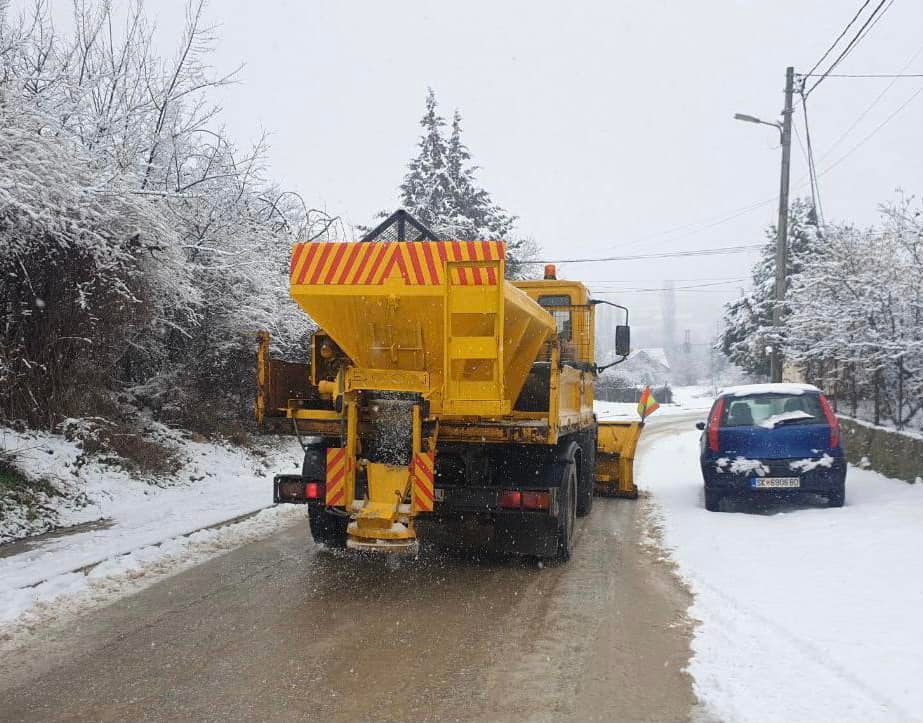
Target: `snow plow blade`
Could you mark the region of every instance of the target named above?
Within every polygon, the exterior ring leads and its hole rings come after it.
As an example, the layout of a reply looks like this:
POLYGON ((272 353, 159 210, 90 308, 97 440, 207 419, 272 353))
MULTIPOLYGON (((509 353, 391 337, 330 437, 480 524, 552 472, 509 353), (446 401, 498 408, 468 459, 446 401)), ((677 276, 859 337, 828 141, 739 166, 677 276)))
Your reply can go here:
POLYGON ((600 421, 598 427, 595 479, 595 490, 597 495, 614 497, 637 498, 638 491, 633 478, 633 467, 635 452, 644 424, 639 421, 600 421))

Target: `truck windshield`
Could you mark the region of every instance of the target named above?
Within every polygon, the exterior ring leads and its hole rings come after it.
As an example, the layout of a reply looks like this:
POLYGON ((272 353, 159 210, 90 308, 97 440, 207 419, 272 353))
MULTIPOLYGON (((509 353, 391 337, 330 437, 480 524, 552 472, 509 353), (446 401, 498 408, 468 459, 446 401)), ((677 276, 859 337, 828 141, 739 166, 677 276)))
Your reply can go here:
POLYGON ((789 395, 785 394, 756 394, 747 396, 727 398, 720 426, 728 427, 751 426, 764 426, 768 428, 790 424, 808 424, 827 423, 818 396, 814 394, 789 395))
POLYGON ((572 303, 569 295, 544 295, 538 297, 538 303, 542 306, 546 308, 555 320, 557 328, 558 337, 563 341, 570 341, 572 337, 572 333, 571 312, 569 308, 553 308, 556 307, 569 307, 572 303))

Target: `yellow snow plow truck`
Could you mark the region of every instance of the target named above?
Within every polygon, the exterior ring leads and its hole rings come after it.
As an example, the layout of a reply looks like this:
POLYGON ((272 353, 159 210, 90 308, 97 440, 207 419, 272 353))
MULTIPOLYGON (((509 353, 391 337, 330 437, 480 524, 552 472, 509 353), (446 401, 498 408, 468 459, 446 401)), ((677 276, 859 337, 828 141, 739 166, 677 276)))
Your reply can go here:
MULTIPOLYGON (((307 505, 313 538, 329 546, 392 552, 416 552, 418 537, 439 544, 474 546, 545 558, 568 559, 572 549, 576 517, 590 513, 595 493, 637 497, 631 468, 642 421, 598 422, 593 409, 593 381, 600 370, 595 361, 595 306, 583 283, 556 279, 553 265, 546 268, 543 280, 510 281, 505 278, 505 244, 501 241, 443 241, 404 211, 396 212, 359 242, 309 242, 293 246, 290 295, 320 327, 314 335, 307 365, 271 359, 269 334, 259 335, 257 417, 262 428, 279 430, 290 424, 305 450, 302 473, 275 476, 274 501, 307 505)), ((628 309, 620 306, 627 323, 614 329, 616 354, 624 359, 629 349, 628 309)))

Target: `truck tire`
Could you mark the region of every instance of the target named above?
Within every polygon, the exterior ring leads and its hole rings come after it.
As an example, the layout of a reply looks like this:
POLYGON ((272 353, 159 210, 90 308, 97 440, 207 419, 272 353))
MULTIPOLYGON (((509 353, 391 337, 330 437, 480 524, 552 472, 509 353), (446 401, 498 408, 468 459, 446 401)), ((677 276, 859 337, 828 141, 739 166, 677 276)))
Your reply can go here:
POLYGON ((335 515, 330 513, 321 505, 309 505, 309 523, 314 543, 323 544, 328 547, 341 549, 346 547, 348 518, 335 515))
POLYGON ((595 445, 595 438, 587 434, 582 446, 577 466, 577 500, 576 513, 578 517, 588 516, 592 509, 594 498, 595 445))
POLYGON ((576 523, 577 465, 572 461, 565 476, 565 480, 560 487, 557 547, 555 557, 556 561, 565 562, 570 559, 573 547, 576 523))
POLYGON ((706 488, 704 492, 705 498, 705 507, 707 511, 715 512, 720 511, 720 505, 723 495, 721 490, 711 490, 706 488))
POLYGON ((302 468, 302 476, 311 481, 324 481, 326 476, 326 448, 320 438, 314 438, 317 442, 308 444, 304 447, 304 458, 302 468))
POLYGON ((827 507, 840 507, 844 506, 845 500, 845 481, 838 484, 836 488, 827 493, 827 507))

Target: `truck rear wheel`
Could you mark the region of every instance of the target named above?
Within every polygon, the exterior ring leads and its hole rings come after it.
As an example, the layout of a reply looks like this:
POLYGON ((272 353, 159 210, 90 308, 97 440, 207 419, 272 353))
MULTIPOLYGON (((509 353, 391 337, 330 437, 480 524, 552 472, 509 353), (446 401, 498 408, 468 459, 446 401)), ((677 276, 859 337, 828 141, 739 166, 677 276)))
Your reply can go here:
POLYGON ((321 505, 309 505, 309 522, 312 535, 315 542, 331 548, 346 548, 348 518, 331 514, 321 505))
POLYGON ((571 461, 564 481, 560 489, 559 506, 557 550, 555 555, 555 559, 562 562, 569 560, 572 553, 576 523, 577 501, 577 465, 571 461))
POLYGON ((578 517, 589 515, 592 509, 594 498, 595 443, 595 438, 589 437, 583 445, 577 460, 577 496, 576 513, 578 517))

